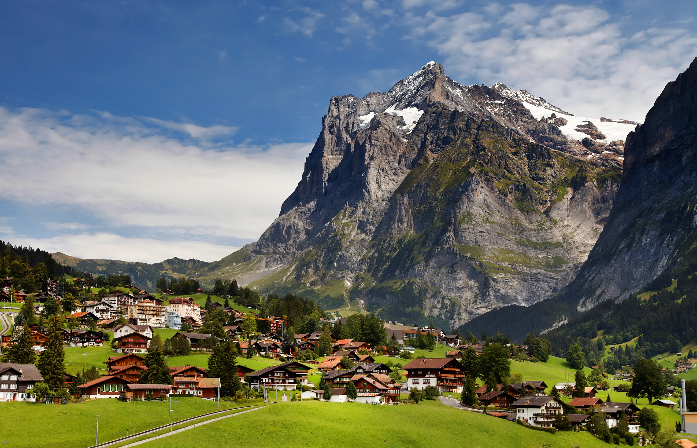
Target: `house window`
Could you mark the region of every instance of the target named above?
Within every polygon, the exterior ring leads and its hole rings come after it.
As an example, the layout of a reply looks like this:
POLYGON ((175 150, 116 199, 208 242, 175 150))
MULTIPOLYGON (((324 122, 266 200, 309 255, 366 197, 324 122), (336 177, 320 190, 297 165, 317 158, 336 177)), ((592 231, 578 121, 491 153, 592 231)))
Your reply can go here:
POLYGON ((8 387, 8 385, 6 384, 1 384, 0 387, 0 389, 7 389, 8 387))
POLYGON ((4 380, 5 381, 9 379, 9 376, 7 375, 2 375, 1 380, 4 380))
POLYGON ((419 379, 413 379, 412 382, 412 384, 419 384, 419 379))
POLYGON ((17 379, 17 375, 10 375, 10 380, 12 381, 16 381, 17 379))
POLYGON ((10 384, 10 389, 17 389, 17 384, 10 384))

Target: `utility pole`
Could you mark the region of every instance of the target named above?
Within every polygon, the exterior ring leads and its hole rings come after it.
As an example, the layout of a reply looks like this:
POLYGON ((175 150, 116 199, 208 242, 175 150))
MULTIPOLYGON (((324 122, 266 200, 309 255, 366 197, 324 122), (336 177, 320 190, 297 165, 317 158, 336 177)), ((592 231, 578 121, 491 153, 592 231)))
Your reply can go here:
POLYGON ((96 429, 96 433, 95 444, 96 446, 98 443, 98 439, 99 421, 99 415, 97 415, 96 429))
MULTIPOLYGON (((172 426, 171 411, 172 413, 171 405, 172 401, 171 399, 171 395, 168 396, 169 400, 169 418, 170 432, 172 432, 172 426)), ((180 401, 175 401, 175 403, 178 402, 180 401)))

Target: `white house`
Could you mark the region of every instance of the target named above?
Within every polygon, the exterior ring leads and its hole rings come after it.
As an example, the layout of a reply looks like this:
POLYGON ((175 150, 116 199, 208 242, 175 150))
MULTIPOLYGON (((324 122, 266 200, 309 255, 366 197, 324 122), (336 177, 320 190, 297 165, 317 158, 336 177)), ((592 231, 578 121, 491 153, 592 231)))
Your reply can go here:
POLYGON ((514 402, 511 406, 516 409, 516 419, 533 426, 544 427, 551 427, 554 422, 557 415, 563 414, 562 404, 553 397, 547 396, 525 396, 514 402))

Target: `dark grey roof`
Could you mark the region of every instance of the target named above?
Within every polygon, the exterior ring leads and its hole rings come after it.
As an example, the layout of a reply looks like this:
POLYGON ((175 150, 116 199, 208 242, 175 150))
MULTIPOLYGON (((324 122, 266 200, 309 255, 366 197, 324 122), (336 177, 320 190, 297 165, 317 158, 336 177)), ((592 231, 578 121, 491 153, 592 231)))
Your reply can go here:
POLYGON ((324 376, 325 380, 328 380, 336 378, 351 372, 348 370, 331 370, 326 372, 325 372, 324 376))
POLYGON ((279 369, 284 369, 293 364, 296 364, 308 370, 309 371, 310 369, 302 364, 296 361, 290 361, 277 365, 268 367, 248 374, 249 377, 253 377, 260 376, 268 372, 273 371, 279 369))
POLYGON ((180 335, 184 336, 188 339, 199 340, 204 340, 209 338, 212 336, 209 334, 195 333, 191 333, 179 332, 175 334, 175 336, 180 335))
POLYGON ((571 423, 581 423, 585 421, 586 419, 590 417, 590 415, 586 414, 567 414, 568 418, 571 423))
POLYGON ((21 374, 19 381, 43 381, 43 378, 37 368, 34 364, 27 364, 5 363, 0 363, 0 373, 4 372, 11 369, 16 371, 21 374))
POLYGON ((512 407, 533 407, 537 408, 541 407, 545 405, 550 401, 555 400, 554 397, 546 396, 525 396, 527 397, 522 397, 512 404, 512 407))
POLYGON ((350 370, 351 372, 355 372, 360 368, 361 368, 366 372, 372 372, 377 369, 381 367, 385 368, 388 372, 392 372, 391 368, 385 364, 381 363, 361 363, 363 364, 358 364, 351 368, 350 370))
POLYGON ((622 412, 627 412, 628 409, 636 413, 639 409, 638 407, 631 403, 606 402, 601 409, 601 412, 608 414, 612 414, 622 412))

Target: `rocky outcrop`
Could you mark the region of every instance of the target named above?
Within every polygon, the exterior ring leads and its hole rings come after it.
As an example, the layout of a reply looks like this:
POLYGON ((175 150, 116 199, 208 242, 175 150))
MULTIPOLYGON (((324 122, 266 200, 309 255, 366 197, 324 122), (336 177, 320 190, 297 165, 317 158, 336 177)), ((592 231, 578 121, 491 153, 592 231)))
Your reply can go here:
POLYGON ((567 294, 578 296, 580 309, 586 309, 604 300, 625 298, 668 269, 675 267, 692 249, 697 238, 697 58, 689 68, 674 81, 668 84, 647 115, 645 122, 627 137, 624 153, 624 172, 621 186, 605 227, 577 278, 569 287, 567 294))
POLYGON ((528 305, 550 297, 569 282, 587 256, 603 227, 619 185, 619 159, 606 156, 593 158, 587 148, 560 131, 573 116, 526 92, 515 92, 503 86, 462 86, 447 77, 439 63, 430 63, 385 93, 372 93, 364 97, 343 96, 332 98, 320 135, 307 159, 299 185, 283 204, 280 215, 257 242, 241 250, 250 256, 229 269, 241 284, 249 284, 263 292, 293 292, 315 299, 328 310, 353 304, 377 312, 382 318, 417 323, 431 322, 450 329, 486 311, 509 304, 528 305), (530 110, 547 111, 539 119, 530 110))

